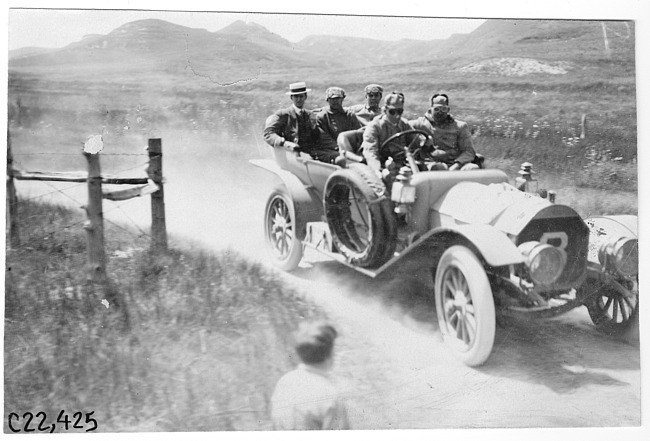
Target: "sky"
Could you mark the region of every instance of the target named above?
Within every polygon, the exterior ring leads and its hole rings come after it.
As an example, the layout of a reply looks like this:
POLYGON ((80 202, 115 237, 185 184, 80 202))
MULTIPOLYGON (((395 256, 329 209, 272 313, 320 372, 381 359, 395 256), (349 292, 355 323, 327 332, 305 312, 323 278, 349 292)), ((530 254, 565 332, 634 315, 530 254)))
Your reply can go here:
POLYGON ((14 9, 9 11, 9 50, 29 46, 48 47, 62 47, 79 40, 86 34, 106 34, 128 22, 150 18, 157 18, 188 27, 206 29, 212 32, 217 31, 238 20, 256 23, 292 42, 296 42, 309 35, 322 34, 364 37, 385 40, 398 40, 404 38, 423 40, 430 40, 449 37, 452 33, 469 33, 486 21, 475 19, 450 19, 379 17, 365 17, 345 15, 270 14, 167 11, 129 11, 14 9))
POLYGON ((8 50, 31 46, 57 48, 78 41, 86 34, 106 34, 126 23, 139 19, 156 18, 185 26, 216 31, 237 20, 252 21, 292 42, 296 42, 309 35, 322 34, 362 37, 384 40, 397 40, 405 38, 424 40, 446 38, 455 33, 467 33, 474 30, 488 18, 601 18, 624 19, 634 18, 635 9, 640 8, 641 0, 619 0, 612 2, 574 0, 570 1, 546 0, 535 5, 522 7, 520 2, 505 1, 441 0, 370 3, 332 0, 315 3, 276 0, 271 2, 241 0, 230 2, 203 2, 188 0, 182 2, 134 0, 120 1, 80 1, 52 0, 48 2, 31 0, 8 0, 8 50), (435 19, 426 17, 448 17, 453 19, 435 19), (260 14, 246 11, 265 12, 260 14))
POLYGON ((131 11, 14 9, 9 11, 9 50, 30 46, 45 47, 63 47, 72 42, 79 41, 86 34, 107 34, 125 23, 143 19, 154 18, 193 28, 202 28, 212 32, 222 29, 237 20, 256 23, 292 42, 297 42, 309 35, 322 34, 363 37, 385 40, 396 40, 404 38, 427 40, 446 38, 454 33, 467 33, 472 31, 486 20, 476 19, 450 19, 379 17, 340 15, 229 13, 210 12, 158 11, 131 11))

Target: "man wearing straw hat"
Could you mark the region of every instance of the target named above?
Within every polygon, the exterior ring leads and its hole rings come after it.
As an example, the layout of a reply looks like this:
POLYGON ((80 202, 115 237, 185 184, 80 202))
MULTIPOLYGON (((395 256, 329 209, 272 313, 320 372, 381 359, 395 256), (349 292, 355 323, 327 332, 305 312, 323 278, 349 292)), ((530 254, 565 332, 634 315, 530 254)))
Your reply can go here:
POLYGON ((319 133, 315 117, 310 110, 303 109, 308 93, 312 90, 307 88, 305 82, 297 82, 290 84, 287 94, 293 103, 290 107, 279 110, 267 118, 263 135, 266 142, 274 148, 282 148, 292 151, 299 151, 307 153, 318 159, 318 152, 320 148, 319 133))

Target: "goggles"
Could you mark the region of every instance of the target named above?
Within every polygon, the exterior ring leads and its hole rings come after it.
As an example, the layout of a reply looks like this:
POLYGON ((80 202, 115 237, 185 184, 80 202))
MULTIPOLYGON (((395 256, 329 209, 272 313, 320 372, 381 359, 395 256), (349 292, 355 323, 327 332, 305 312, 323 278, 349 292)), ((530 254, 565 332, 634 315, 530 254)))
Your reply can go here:
POLYGON ((436 93, 430 98, 430 102, 433 107, 434 103, 434 100, 439 97, 441 97, 443 98, 446 105, 449 105, 449 99, 447 94, 441 93, 436 93))
POLYGON ((394 109, 389 109, 388 112, 389 114, 394 116, 395 115, 402 115, 404 111, 404 109, 402 108, 398 108, 394 109))

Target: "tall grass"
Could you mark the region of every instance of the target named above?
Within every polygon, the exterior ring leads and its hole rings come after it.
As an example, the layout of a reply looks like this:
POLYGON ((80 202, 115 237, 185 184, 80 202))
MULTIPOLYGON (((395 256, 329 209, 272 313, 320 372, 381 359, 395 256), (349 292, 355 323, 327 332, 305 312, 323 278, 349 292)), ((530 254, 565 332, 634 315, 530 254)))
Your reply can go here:
POLYGON ((512 117, 487 115, 480 119, 475 115, 469 115, 468 121, 472 125, 475 148, 493 161, 509 160, 521 162, 532 162, 537 170, 546 174, 563 175, 577 186, 592 189, 636 192, 638 186, 636 128, 634 121, 625 115, 595 118, 587 127, 594 126, 581 135, 580 119, 579 115, 565 115, 560 118, 544 117, 540 118, 512 117))
POLYGON ((107 225, 106 236, 110 287, 102 293, 85 282, 85 241, 80 227, 61 228, 79 221, 79 215, 62 208, 27 202, 20 204, 21 246, 7 252, 5 312, 5 414, 45 411, 51 423, 62 409, 69 413, 93 411, 101 431, 185 431, 262 430, 270 428, 267 405, 275 381, 292 366, 289 334, 301 319, 318 315, 318 311, 259 265, 238 257, 233 251, 213 254, 194 246, 157 256, 149 253, 147 240, 125 236, 125 232, 107 225))
MULTIPOLYGON (((390 76, 384 83, 386 90, 399 89, 407 94, 406 118, 413 119, 425 113, 431 91, 445 91, 450 94, 453 113, 471 125, 478 150, 491 160, 530 161, 540 172, 564 175, 580 187, 633 192, 637 190, 637 131, 634 76, 620 74, 609 80, 596 71, 584 78, 509 78, 498 79, 473 75, 445 77, 441 71, 428 72, 434 67, 422 66, 414 77, 395 76, 396 69, 388 69, 381 75, 390 76), (584 113, 588 119, 586 138, 580 138, 580 119, 584 113)), ((240 158, 258 157, 269 152, 261 136, 266 117, 279 108, 289 106, 285 78, 275 74, 256 82, 227 88, 194 80, 180 83, 168 78, 157 78, 150 84, 124 84, 120 87, 102 89, 99 97, 87 98, 88 92, 98 93, 92 83, 43 80, 12 72, 9 79, 9 115, 15 153, 19 160, 30 160, 19 153, 38 153, 41 145, 48 145, 48 151, 69 151, 77 148, 87 135, 101 133, 107 146, 120 153, 128 152, 148 137, 164 137, 166 154, 225 155, 240 158)), ((363 102, 363 88, 368 78, 340 71, 322 71, 315 77, 305 74, 314 90, 306 105, 312 109, 326 105, 322 91, 333 83, 344 86, 348 92, 345 105, 363 102)))

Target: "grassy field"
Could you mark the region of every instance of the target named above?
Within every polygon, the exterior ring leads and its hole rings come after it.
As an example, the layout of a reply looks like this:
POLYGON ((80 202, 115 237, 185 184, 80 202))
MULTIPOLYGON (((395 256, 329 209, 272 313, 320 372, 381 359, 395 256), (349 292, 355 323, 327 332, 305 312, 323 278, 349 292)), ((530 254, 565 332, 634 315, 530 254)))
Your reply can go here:
POLYGON ((301 319, 318 316, 318 311, 266 271, 231 252, 213 254, 196 245, 175 246, 166 256, 154 256, 148 252, 148 241, 107 223, 106 233, 108 268, 112 283, 103 296, 85 281, 86 246, 81 225, 84 215, 60 207, 21 202, 19 209, 22 245, 7 252, 5 311, 5 414, 44 411, 50 424, 60 412, 93 411, 101 431, 182 431, 269 430, 268 397, 278 377, 294 365, 289 334, 301 319))
MULTIPOLYGON (((110 272, 113 283, 108 293, 109 308, 101 303, 102 296, 85 283, 85 240, 81 232, 82 213, 26 202, 19 209, 23 246, 7 252, 5 311, 5 413, 40 409, 54 416, 60 409, 94 411, 102 431, 268 430, 268 394, 277 378, 290 367, 289 331, 300 319, 320 313, 259 266, 245 261, 232 252, 213 254, 196 245, 177 245, 167 256, 151 256, 146 239, 132 237, 113 225, 106 228, 110 272)), ((634 82, 610 82, 586 75, 568 80, 509 79, 489 80, 470 75, 451 79, 433 66, 423 66, 420 71, 298 72, 314 90, 307 105, 312 108, 324 106, 324 88, 336 84, 348 90, 347 105, 362 102, 363 85, 376 81, 407 94, 407 119, 424 114, 431 91, 448 91, 452 97, 452 113, 471 124, 476 150, 486 155, 489 167, 502 168, 513 178, 522 162, 531 161, 539 175, 540 187, 558 191, 558 201, 576 209, 580 215, 637 214, 638 196, 635 90, 634 82), (587 114, 587 136, 580 138, 581 115, 587 114)), ((27 169, 46 153, 52 170, 62 171, 84 169, 79 147, 88 135, 101 134, 114 153, 141 153, 148 137, 163 137, 166 155, 181 152, 216 161, 221 156, 249 159, 268 153, 260 136, 266 116, 290 103, 284 93, 289 79, 277 74, 251 84, 222 87, 205 78, 170 78, 162 75, 145 82, 116 77, 109 82, 9 74, 9 125, 17 164, 27 169), (164 142, 173 137, 179 144, 164 142)), ((102 162, 102 171, 121 170, 134 164, 131 158, 102 162)))
MULTIPOLYGON (((610 204, 611 194, 629 194, 623 199, 635 201, 638 187, 637 156, 636 90, 633 75, 607 80, 602 74, 616 69, 615 63, 603 61, 597 72, 579 72, 568 78, 544 78, 534 75, 521 78, 497 78, 468 74, 447 78, 445 72, 436 66, 423 66, 413 73, 392 67, 376 74, 387 90, 400 89, 407 94, 405 118, 413 119, 425 113, 431 91, 447 91, 451 97, 452 112, 471 126, 477 151, 485 155, 491 167, 502 167, 513 177, 523 161, 532 162, 540 177, 564 182, 571 193, 576 188, 594 198, 593 205, 611 213, 621 209, 636 212, 636 204, 610 204), (586 136, 581 137, 581 121, 586 115, 586 136), (400 78, 405 87, 395 83, 395 78, 400 78)), ((285 95, 286 79, 277 72, 252 82, 224 88, 203 77, 167 77, 159 75, 142 84, 120 76, 105 84, 87 80, 54 78, 46 79, 11 72, 9 83, 10 125, 17 160, 27 163, 30 159, 19 155, 46 152, 76 152, 87 135, 102 134, 106 144, 120 153, 129 153, 131 146, 145 144, 148 137, 181 139, 182 146, 166 144, 166 153, 175 148, 191 154, 214 158, 224 155, 246 159, 258 157, 267 150, 261 136, 265 118, 277 109, 291 104, 285 95)), ((328 85, 339 84, 348 90, 345 104, 361 103, 368 72, 318 72, 304 71, 296 76, 312 78, 308 85, 314 89, 307 103, 311 109, 326 105, 322 92, 328 85), (334 83, 326 78, 341 78, 334 83)), ((65 164, 69 158, 51 158, 55 167, 65 164)))

